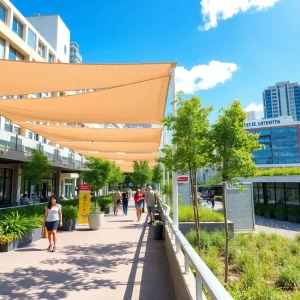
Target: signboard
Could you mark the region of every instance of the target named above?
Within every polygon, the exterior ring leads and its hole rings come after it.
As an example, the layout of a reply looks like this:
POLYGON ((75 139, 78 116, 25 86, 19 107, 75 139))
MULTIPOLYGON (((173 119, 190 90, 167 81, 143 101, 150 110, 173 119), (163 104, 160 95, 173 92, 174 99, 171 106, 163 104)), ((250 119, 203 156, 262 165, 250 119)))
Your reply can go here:
POLYGON ((180 183, 189 183, 189 176, 185 175, 181 175, 177 177, 177 182, 180 183))
POLYGON ((80 184, 79 186, 79 190, 82 191, 91 191, 91 185, 87 184, 80 184))
POLYGON ((78 223, 81 224, 87 224, 88 222, 88 215, 90 211, 91 201, 90 188, 91 190, 90 185, 85 184, 81 184, 79 188, 80 188, 79 197, 79 216, 78 223))

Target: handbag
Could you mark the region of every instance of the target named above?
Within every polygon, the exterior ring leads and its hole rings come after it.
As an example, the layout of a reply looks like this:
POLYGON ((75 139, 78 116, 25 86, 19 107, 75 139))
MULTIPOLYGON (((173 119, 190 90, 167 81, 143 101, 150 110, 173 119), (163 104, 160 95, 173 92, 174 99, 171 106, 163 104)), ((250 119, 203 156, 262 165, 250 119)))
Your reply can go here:
POLYGON ((42 232, 42 236, 40 237, 44 238, 48 238, 48 232, 46 227, 44 226, 43 225, 42 232))
POLYGON ((118 206, 119 205, 121 204, 121 200, 119 198, 117 201, 118 206))

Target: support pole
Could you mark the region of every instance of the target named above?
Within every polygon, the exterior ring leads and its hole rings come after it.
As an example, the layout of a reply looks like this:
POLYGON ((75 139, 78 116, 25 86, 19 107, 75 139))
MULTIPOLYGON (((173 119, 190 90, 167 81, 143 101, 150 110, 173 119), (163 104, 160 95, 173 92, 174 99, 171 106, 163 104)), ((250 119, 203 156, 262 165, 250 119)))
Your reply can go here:
MULTIPOLYGON (((170 181, 170 173, 171 172, 167 171, 167 183, 169 187, 170 181)), ((170 205, 170 198, 168 194, 167 199, 167 203, 169 207, 170 205)))
MULTIPOLYGON (((178 191, 177 176, 177 172, 172 171, 172 182, 173 188, 172 186, 173 192, 173 219, 174 225, 178 227, 178 191)), ((173 116, 176 116, 176 105, 175 100, 176 96, 175 79, 175 68, 172 68, 171 71, 171 79, 172 85, 171 83, 172 89, 172 112, 173 116)), ((172 147, 173 155, 176 151, 176 145, 174 144, 172 144, 172 147)), ((174 129, 172 134, 174 135, 174 129)))
MULTIPOLYGON (((166 165, 162 164, 163 171, 163 175, 162 184, 164 188, 165 182, 165 174, 166 176, 165 171, 165 166, 166 165)), ((165 204, 166 202, 166 195, 164 194, 162 195, 163 201, 165 204)))

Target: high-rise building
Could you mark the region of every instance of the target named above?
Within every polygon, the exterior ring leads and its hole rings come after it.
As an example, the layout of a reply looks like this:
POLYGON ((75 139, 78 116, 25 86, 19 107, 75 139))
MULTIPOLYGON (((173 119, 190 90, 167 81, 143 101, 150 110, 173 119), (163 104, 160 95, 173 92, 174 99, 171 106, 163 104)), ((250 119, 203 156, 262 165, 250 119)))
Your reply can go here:
POLYGON ((255 120, 260 119, 259 114, 259 112, 255 111, 249 111, 245 113, 247 114, 247 120, 255 120))
POLYGON ((79 49, 79 45, 75 42, 71 42, 70 45, 70 63, 82 63, 82 56, 80 54, 79 49))
POLYGON ((275 118, 288 116, 292 116, 295 121, 300 121, 300 83, 291 83, 288 81, 286 82, 275 83, 277 85, 268 87, 263 93, 264 117, 267 119, 271 118, 275 118))

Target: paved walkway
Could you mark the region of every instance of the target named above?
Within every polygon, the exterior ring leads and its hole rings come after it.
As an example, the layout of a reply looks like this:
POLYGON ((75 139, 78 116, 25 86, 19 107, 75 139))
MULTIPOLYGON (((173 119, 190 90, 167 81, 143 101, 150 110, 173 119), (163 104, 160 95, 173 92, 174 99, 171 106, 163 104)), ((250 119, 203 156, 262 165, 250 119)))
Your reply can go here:
POLYGON ((173 300, 173 295, 165 249, 163 241, 155 241, 152 237, 152 226, 146 225, 146 215, 143 213, 143 222, 137 223, 134 208, 130 207, 127 216, 106 216, 104 228, 99 231, 90 231, 87 226, 79 226, 75 232, 63 232, 58 235, 59 245, 56 254, 45 251, 48 245, 47 239, 43 239, 25 248, 7 253, 0 253, 0 300, 17 299, 79 299, 128 300, 132 299, 151 300, 173 300))

